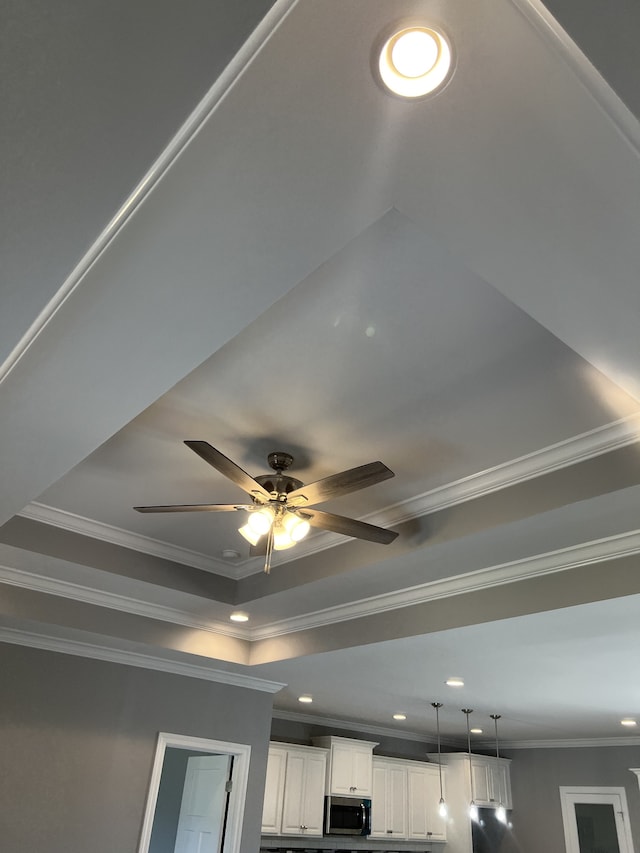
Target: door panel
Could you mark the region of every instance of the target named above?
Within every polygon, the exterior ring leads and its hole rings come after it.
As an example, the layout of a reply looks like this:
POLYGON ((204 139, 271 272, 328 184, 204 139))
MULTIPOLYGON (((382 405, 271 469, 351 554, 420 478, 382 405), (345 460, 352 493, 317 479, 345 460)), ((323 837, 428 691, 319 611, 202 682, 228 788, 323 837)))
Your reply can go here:
POLYGON ((216 853, 220 850, 228 795, 225 787, 229 777, 231 755, 209 755, 189 758, 188 762, 176 839, 175 853, 216 853))
POLYGON ((630 830, 626 797, 624 788, 573 788, 561 787, 560 792, 567 853, 633 853, 633 844, 630 830))

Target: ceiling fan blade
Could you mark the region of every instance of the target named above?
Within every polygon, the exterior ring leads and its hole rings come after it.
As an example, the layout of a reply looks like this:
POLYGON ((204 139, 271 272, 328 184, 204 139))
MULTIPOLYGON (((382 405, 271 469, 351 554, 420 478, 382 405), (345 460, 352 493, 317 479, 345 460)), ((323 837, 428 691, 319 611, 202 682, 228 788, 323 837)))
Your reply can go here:
POLYGON ((241 468, 205 441, 187 440, 183 442, 204 460, 250 495, 258 495, 268 500, 271 496, 260 484, 241 468))
POLYGON ((255 508, 255 505, 215 504, 204 504, 200 505, 171 505, 149 506, 137 506, 132 508, 141 513, 161 513, 184 512, 223 512, 239 510, 245 510, 249 511, 255 508))
POLYGON ((323 502, 373 485, 395 476, 393 472, 379 460, 335 474, 326 478, 304 486, 292 492, 288 496, 287 502, 305 506, 323 502))
POLYGON ((343 516, 312 509, 305 509, 300 514, 309 521, 311 526, 337 533, 347 536, 366 540, 382 544, 389 544, 396 539, 399 533, 343 516))

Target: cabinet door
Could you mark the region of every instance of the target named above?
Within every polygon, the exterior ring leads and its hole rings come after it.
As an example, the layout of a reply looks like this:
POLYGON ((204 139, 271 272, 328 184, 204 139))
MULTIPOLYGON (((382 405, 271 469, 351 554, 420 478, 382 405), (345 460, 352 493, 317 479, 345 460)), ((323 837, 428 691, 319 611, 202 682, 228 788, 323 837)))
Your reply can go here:
POLYGON ((371 813, 371 837, 386 837, 387 822, 386 813, 386 801, 387 797, 386 786, 386 766, 380 764, 375 762, 373 768, 372 802, 371 813))
POLYGON ((268 756, 262 822, 261 834, 280 834, 281 828, 284 785, 287 754, 285 750, 270 747, 268 756))
POLYGON ((372 795, 372 750, 369 748, 363 750, 355 748, 352 754, 352 784, 355 790, 352 792, 359 796, 368 797, 372 795))
POLYGON ((405 767, 390 765, 387 770, 387 837, 402 838, 407 838, 407 771, 405 767))
POLYGON ((490 768, 488 763, 482 759, 472 758, 471 763, 472 780, 473 780, 472 790, 473 798, 476 804, 480 806, 485 805, 492 805, 492 794, 490 768))
POLYGON ((301 753, 290 751, 287 758, 286 776, 284 790, 281 831, 283 835, 304 835, 304 823, 303 819, 304 803, 304 786, 306 763, 306 756, 301 753))
POLYGON ((491 797, 496 804, 502 804, 505 808, 510 809, 512 805, 511 800, 510 771, 509 765, 496 760, 491 767, 491 797))
POLYGON ((408 772, 408 835, 410 839, 417 839, 426 840, 428 831, 427 818, 427 786, 426 773, 422 767, 409 767, 408 772))
MULTIPOLYGON (((446 841, 447 819, 440 816, 439 812, 440 790, 440 777, 437 767, 426 767, 424 771, 425 775, 425 801, 427 832, 427 839, 433 841, 446 841)), ((443 775, 442 784, 443 796, 446 800, 445 772, 443 767, 443 775)))
POLYGON ((302 824, 305 828, 304 835, 322 836, 323 832, 324 800, 324 795, 326 764, 326 755, 308 755, 306 760, 305 775, 305 784, 302 819, 302 824))
POLYGON ((354 750, 349 746, 344 746, 340 744, 336 744, 332 746, 331 755, 331 783, 330 785, 331 793, 347 795, 354 795, 354 789, 355 783, 353 777, 353 758, 354 750))

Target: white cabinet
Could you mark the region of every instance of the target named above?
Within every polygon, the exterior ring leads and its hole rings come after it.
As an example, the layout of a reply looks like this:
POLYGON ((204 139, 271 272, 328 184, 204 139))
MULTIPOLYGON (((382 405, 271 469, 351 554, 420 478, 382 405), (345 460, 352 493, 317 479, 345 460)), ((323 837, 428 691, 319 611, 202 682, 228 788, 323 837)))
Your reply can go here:
POLYGON ((473 781, 473 797, 478 806, 496 807, 502 804, 506 809, 511 809, 511 793, 509 760, 480 756, 471 756, 471 770, 473 781))
POLYGON ((326 761, 326 753, 318 750, 300 750, 288 750, 283 802, 281 835, 323 836, 323 801, 326 761))
POLYGON ((262 823, 262 834, 278 835, 323 836, 324 792, 327 753, 324 749, 283 745, 270 745, 269 751, 262 823))
MULTIPOLYGON (((440 783, 437 765, 405 760, 373 757, 372 838, 387 838, 428 841, 445 841, 447 836, 446 829, 446 820, 439 816, 440 783)), ((446 772, 443 767, 443 791, 446 772)))
POLYGON ((372 822, 371 838, 407 838, 407 773, 406 762, 387 761, 383 759, 373 758, 372 822))
MULTIPOLYGON (((440 787, 440 775, 438 766, 416 763, 411 764, 407 769, 408 785, 408 838, 432 841, 446 841, 447 835, 447 820, 439 815, 440 787)), ((446 775, 445 768, 442 768, 443 794, 446 800, 446 792, 445 781, 446 775)))
POLYGON ((268 755, 261 834, 279 834, 281 827, 287 753, 285 748, 270 746, 268 755))
POLYGON ((329 750, 325 791, 326 794, 370 797, 372 793, 372 756, 373 750, 377 743, 346 738, 329 736, 313 738, 313 744, 329 750))

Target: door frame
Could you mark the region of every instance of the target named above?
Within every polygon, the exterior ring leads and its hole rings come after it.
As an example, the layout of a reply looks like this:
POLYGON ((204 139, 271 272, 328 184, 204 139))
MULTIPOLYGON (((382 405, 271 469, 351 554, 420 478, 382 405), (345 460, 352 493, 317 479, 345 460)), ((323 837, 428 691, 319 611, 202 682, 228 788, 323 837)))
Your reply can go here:
POLYGON ((625 787, 615 787, 559 786, 566 853, 580 853, 574 805, 578 803, 611 803, 615 807, 614 798, 619 798, 622 815, 622 821, 616 820, 621 853, 633 853, 634 849, 632 840, 625 787), (625 850, 622 845, 626 846, 625 850))
POLYGON ((251 748, 249 744, 241 744, 163 732, 159 732, 139 845, 137 853, 148 853, 164 760, 165 752, 168 747, 179 748, 206 753, 227 754, 233 756, 232 789, 229 796, 224 845, 224 853, 239 853, 247 787, 251 748))

